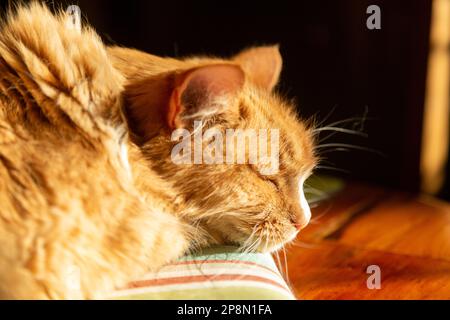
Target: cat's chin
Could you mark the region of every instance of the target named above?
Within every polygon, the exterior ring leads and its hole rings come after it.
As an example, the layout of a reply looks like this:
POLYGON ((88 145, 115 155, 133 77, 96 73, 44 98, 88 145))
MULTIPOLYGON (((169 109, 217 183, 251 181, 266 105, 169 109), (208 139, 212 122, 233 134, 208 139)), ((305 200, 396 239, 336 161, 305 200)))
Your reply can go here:
MULTIPOLYGON (((210 227, 208 230, 209 245, 226 245, 231 246, 238 247, 240 251, 245 252, 270 253, 278 251, 282 249, 285 245, 294 240, 297 236, 299 232, 297 229, 293 228, 289 231, 287 236, 283 237, 280 241, 269 241, 263 238, 259 240, 259 245, 252 247, 249 238, 253 235, 238 230, 234 227, 232 232, 224 233, 221 229, 220 231, 210 227)), ((233 228, 229 228, 229 230, 233 228)))
POLYGON ((244 252, 267 253, 271 253, 276 252, 284 248, 285 245, 294 240, 297 236, 299 232, 296 230, 292 232, 282 241, 274 243, 267 243, 263 240, 260 241, 260 245, 251 249, 246 248, 245 245, 247 241, 233 241, 229 240, 222 244, 235 246, 240 248, 244 252))
POLYGON ((286 244, 290 243, 292 241, 297 237, 298 233, 297 229, 291 233, 284 241, 276 243, 272 243, 268 245, 264 244, 261 244, 256 250, 257 252, 266 253, 271 253, 276 252, 284 248, 286 244))

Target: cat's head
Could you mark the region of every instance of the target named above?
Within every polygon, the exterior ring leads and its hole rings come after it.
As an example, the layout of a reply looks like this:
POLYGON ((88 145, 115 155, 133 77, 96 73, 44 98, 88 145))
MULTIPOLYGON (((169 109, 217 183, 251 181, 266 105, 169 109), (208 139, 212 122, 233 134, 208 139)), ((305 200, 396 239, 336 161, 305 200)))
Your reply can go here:
POLYGON ((165 59, 126 49, 112 48, 110 52, 115 66, 127 76, 125 112, 133 138, 143 151, 150 166, 166 179, 172 182, 178 194, 186 201, 195 205, 197 211, 188 213, 188 218, 200 222, 219 242, 234 243, 253 250, 264 251, 275 250, 294 238, 300 229, 308 223, 311 213, 303 192, 303 183, 315 167, 314 143, 311 131, 296 115, 293 106, 273 91, 280 74, 282 62, 278 46, 247 49, 229 60, 201 57, 194 57, 183 60, 165 59), (239 155, 244 157, 244 164, 237 163, 239 155))

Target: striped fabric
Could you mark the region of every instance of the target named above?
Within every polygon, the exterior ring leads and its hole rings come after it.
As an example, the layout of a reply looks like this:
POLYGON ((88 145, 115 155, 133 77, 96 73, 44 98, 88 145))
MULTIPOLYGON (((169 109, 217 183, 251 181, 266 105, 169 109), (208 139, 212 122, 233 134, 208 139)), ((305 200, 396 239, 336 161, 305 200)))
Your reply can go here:
POLYGON ((288 286, 280 274, 270 254, 249 253, 245 254, 235 252, 233 247, 217 247, 205 250, 201 253, 184 257, 178 261, 166 266, 156 273, 147 274, 139 280, 132 282, 125 288, 116 291, 111 295, 110 299, 238 299, 244 300, 253 299, 295 299, 288 286))

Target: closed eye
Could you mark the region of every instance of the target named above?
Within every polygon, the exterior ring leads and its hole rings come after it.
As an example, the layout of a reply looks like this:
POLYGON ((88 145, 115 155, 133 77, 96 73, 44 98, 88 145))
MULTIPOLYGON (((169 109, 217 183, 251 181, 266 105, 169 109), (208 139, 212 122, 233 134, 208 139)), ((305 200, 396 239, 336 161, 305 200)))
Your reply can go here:
POLYGON ((280 191, 280 188, 278 182, 272 179, 266 179, 266 181, 267 181, 274 186, 277 190, 278 191, 280 191))
POLYGON ((279 191, 281 190, 278 182, 270 176, 266 175, 262 175, 258 170, 252 170, 259 178, 265 181, 274 186, 277 191, 279 191))

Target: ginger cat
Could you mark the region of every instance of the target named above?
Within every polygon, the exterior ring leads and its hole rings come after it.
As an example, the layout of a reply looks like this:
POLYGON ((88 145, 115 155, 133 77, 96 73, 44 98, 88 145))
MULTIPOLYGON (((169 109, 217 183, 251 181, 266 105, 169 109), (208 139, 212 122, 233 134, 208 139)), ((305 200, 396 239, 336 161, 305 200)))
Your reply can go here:
POLYGON ((148 270, 154 270, 185 253, 189 248, 214 243, 235 243, 247 250, 274 251, 296 236, 299 229, 308 222, 310 214, 301 186, 315 165, 314 146, 311 131, 296 118, 289 104, 272 92, 281 70, 281 58, 276 46, 248 49, 230 60, 198 57, 181 60, 162 58, 125 48, 106 48, 94 31, 86 27, 73 29, 64 13, 53 15, 42 5, 34 3, 9 15, 0 34, 0 298, 59 299, 102 298, 115 288, 135 279, 148 270), (205 127, 228 128, 280 128, 279 173, 271 175, 261 175, 256 165, 200 164, 178 165, 171 161, 171 150, 176 142, 171 140, 171 132, 178 128, 188 128, 197 119, 205 120, 205 127))
MULTIPOLYGON (((148 166, 167 181, 171 182, 177 194, 186 202, 194 206, 197 211, 183 213, 184 218, 201 227, 219 243, 231 243, 240 246, 243 250, 274 251, 296 237, 298 231, 308 223, 311 213, 303 192, 303 183, 311 173, 316 163, 312 130, 297 118, 292 106, 273 92, 281 71, 282 59, 277 46, 249 48, 230 59, 206 57, 193 57, 181 60, 159 57, 132 49, 117 47, 107 48, 114 66, 126 77, 124 92, 124 110, 133 142, 140 147, 148 162, 148 166), (170 153, 178 142, 172 139, 173 131, 182 128, 192 128, 194 121, 202 121, 204 131, 212 128, 226 135, 228 129, 279 129, 279 172, 263 176, 260 163, 252 164, 247 162, 243 165, 191 163, 183 164, 174 163, 170 153)), ((204 149, 211 140, 202 141, 204 149)), ((250 150, 245 151, 248 160, 250 150)))

